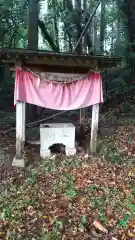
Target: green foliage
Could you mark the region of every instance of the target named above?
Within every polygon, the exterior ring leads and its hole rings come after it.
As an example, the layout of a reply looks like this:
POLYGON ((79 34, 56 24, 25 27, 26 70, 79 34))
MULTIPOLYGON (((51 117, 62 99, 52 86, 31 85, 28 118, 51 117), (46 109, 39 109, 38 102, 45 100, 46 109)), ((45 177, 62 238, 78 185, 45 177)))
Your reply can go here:
POLYGON ((131 215, 129 214, 125 214, 123 218, 121 219, 119 223, 120 227, 125 228, 127 228, 130 220, 131 220, 131 215))
MULTIPOLYGON (((88 19, 89 15, 91 15, 96 4, 96 1, 92 0, 84 0, 82 5, 80 0, 71 1, 59 0, 49 0, 43 1, 39 0, 39 4, 40 10, 38 24, 40 30, 39 39, 39 48, 50 50, 57 52, 61 51, 72 52, 77 41, 88 19), (47 7, 45 9, 45 3, 47 7)), ((110 0, 106 1, 105 16, 103 23, 105 27, 104 42, 104 55, 111 55, 124 56, 129 65, 134 58, 135 54, 131 49, 133 49, 135 45, 135 39, 129 39, 127 24, 128 24, 128 14, 125 10, 127 5, 126 1, 117 0, 115 1, 110 0)), ((6 0, 8 1, 0 0, 0 12, 2 20, 0 24, 0 47, 27 47, 28 39, 28 2, 24 0, 20 1, 18 0, 6 0)), ((101 21, 99 9, 96 13, 95 22, 93 21, 89 27, 78 48, 76 53, 90 53, 94 50, 94 54, 99 54, 100 44, 100 36, 99 36, 101 21)), ((112 83, 107 91, 107 99, 113 99, 130 91, 134 92, 134 86, 129 86, 129 81, 131 73, 129 67, 128 74, 123 71, 118 75, 120 76, 113 77, 112 83)), ((5 95, 9 102, 13 101, 13 81, 11 76, 7 76, 5 80, 2 78, 3 80, 0 85, 1 94, 1 98, 4 99, 5 95), (6 80, 6 88, 5 86, 5 82, 6 80)), ((111 82, 109 77, 107 83, 107 84, 111 82)), ((4 100, 0 102, 4 105, 4 100)))
MULTIPOLYGON (((73 1, 50 0, 46 2, 48 2, 48 6, 47 10, 44 14, 42 25, 43 26, 39 25, 43 38, 44 44, 44 48, 49 47, 50 51, 52 49, 55 51, 61 50, 62 51, 72 51, 88 19, 90 13, 90 16, 97 3, 96 1, 90 0, 83 0, 83 7, 80 0, 75 0, 73 5, 73 1)), ((114 52, 118 55, 118 49, 120 52, 120 56, 124 48, 123 44, 124 40, 123 33, 123 29, 115 29, 113 33, 111 28, 113 23, 121 20, 118 7, 115 1, 106 1, 105 16, 104 22, 105 28, 105 34, 104 39, 110 48, 109 53, 106 49, 109 55, 112 52, 111 47, 115 50, 114 52), (117 37, 116 38, 117 33, 116 31, 121 32, 119 42, 119 47, 117 46, 116 50, 114 45, 118 45, 117 37), (111 46, 112 38, 114 46, 111 46)), ((86 40, 81 42, 78 49, 77 48, 78 53, 84 52, 85 54, 88 50, 89 54, 94 46, 95 52, 99 53, 99 47, 97 43, 99 41, 99 37, 93 42, 92 38, 97 35, 100 30, 100 11, 96 11, 96 26, 93 32, 92 23, 89 27, 92 31, 87 31, 84 38, 86 40)), ((40 4, 41 8, 42 13, 43 12, 44 4, 42 0, 40 4)))
POLYGON ((53 232, 58 233, 60 229, 63 229, 63 222, 59 220, 56 218, 55 218, 53 222, 53 232))
MULTIPOLYGON (((49 0, 43 1, 40 0, 39 3, 40 11, 38 24, 41 31, 40 39, 43 35, 43 44, 39 47, 46 49, 56 51, 72 51, 88 19, 89 15, 91 15, 96 4, 96 1, 90 0, 84 0, 82 5, 80 0, 75 0, 73 5, 73 1, 57 0, 49 0)), ((0 3, 1 9, 0 11, 2 20, 0 24, 0 45, 8 47, 27 47, 28 34, 28 2, 24 0, 21 1, 17 0, 6 0, 8 1, 1 0, 0 3)), ((105 23, 104 21, 105 29, 105 41, 109 50, 106 51, 110 54, 117 51, 117 55, 121 55, 123 50, 127 46, 123 28, 122 29, 118 29, 115 27, 112 32, 112 25, 117 22, 117 21, 121 23, 122 17, 122 4, 119 4, 119 0, 115 1, 109 0, 111 1, 106 1, 105 16, 105 23), (121 37, 118 39, 117 34, 121 37)), ((85 41, 82 41, 79 47, 78 52, 85 52, 88 50, 90 53, 92 48, 95 44, 92 40, 95 34, 99 33, 100 27, 100 11, 96 11, 96 26, 94 30, 96 33, 92 32, 92 23, 86 33, 85 41)), ((100 40, 97 38, 96 43, 100 40)), ((99 46, 95 47, 99 49, 99 46)))
POLYGON ((133 187, 132 189, 132 193, 135 197, 135 187, 133 187))
POLYGON ((36 182, 36 177, 35 173, 31 171, 29 174, 29 176, 28 180, 30 185, 34 185, 36 182))
POLYGON ((107 217, 105 215, 103 210, 101 209, 99 209, 99 218, 103 223, 107 223, 107 217))
POLYGON ((100 147, 100 153, 102 156, 103 154, 105 158, 108 162, 112 163, 116 164, 114 163, 122 164, 123 160, 123 155, 117 151, 116 147, 114 146, 113 145, 110 141, 110 143, 106 142, 104 142, 100 147))
POLYGON ((27 35, 27 25, 26 27, 27 21, 26 23, 27 18, 26 13, 28 12, 27 10, 27 6, 26 1, 13 0, 9 0, 5 1, 1 0, 0 3, 0 13, 2 21, 0 23, 0 46, 3 47, 26 47, 27 35))
POLYGON ((74 189, 70 188, 72 189, 66 190, 66 195, 70 198, 74 198, 77 194, 76 190, 73 188, 74 189))
POLYGON ((10 218, 11 214, 10 210, 8 205, 7 205, 3 208, 2 217, 1 215, 2 219, 6 219, 10 218))
POLYGON ((87 190, 90 191, 100 190, 100 186, 96 185, 91 185, 89 186, 88 186, 87 190))
POLYGON ((103 196, 99 197, 92 197, 91 200, 91 204, 93 208, 96 208, 101 210, 102 209, 103 209, 105 202, 105 197, 103 196))
POLYGON ((74 176, 70 173, 67 172, 61 176, 60 181, 57 181, 55 185, 55 190, 56 194, 61 194, 63 190, 64 192, 65 190, 66 195, 70 198, 74 198, 77 194, 76 188, 76 184, 74 176))
POLYGON ((34 199, 26 198, 22 201, 22 204, 28 207, 28 206, 32 206, 36 203, 32 200, 34 199))
POLYGON ((44 240, 60 240, 59 234, 57 233, 48 233, 47 235, 46 233, 43 239, 44 240))
POLYGON ((81 222, 83 225, 84 227, 87 223, 87 218, 84 214, 81 218, 81 222))

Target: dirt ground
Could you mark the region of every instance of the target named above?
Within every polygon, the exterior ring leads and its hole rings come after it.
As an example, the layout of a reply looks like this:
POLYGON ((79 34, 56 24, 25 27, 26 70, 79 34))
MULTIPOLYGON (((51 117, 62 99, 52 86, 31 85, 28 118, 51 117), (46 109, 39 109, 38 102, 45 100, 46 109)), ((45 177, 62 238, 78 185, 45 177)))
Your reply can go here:
MULTIPOLYGON (((1 180, 0 209, 0 232, 2 239, 26 239, 30 240, 47 239, 76 240, 80 239, 84 240, 89 239, 125 240, 134 239, 135 235, 135 205, 134 176, 135 172, 134 168, 135 160, 135 123, 133 109, 129 107, 125 112, 121 110, 121 105, 119 109, 111 110, 100 116, 98 145, 97 154, 94 158, 86 153, 82 145, 76 144, 78 151, 77 156, 72 158, 61 155, 44 160, 41 160, 39 154, 39 145, 25 145, 24 157, 26 161, 26 166, 23 170, 12 167, 12 161, 15 155, 15 130, 7 134, 0 134, 0 162, 1 172, 0 176, 1 180)), ((15 125, 15 114, 2 112, 0 115, 0 131, 10 128, 15 125)), ((39 138, 39 129, 36 127, 27 130, 27 138, 35 140, 39 138)), ((88 135, 88 126, 90 126, 90 119, 87 119, 85 126, 88 135)), ((76 127, 78 123, 76 119, 76 127)))

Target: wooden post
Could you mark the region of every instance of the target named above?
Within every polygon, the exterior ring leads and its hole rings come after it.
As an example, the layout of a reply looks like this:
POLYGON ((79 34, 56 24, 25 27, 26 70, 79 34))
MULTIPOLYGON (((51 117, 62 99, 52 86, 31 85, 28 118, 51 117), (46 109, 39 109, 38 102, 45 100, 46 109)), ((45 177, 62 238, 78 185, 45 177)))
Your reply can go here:
POLYGON ((84 124, 86 115, 86 110, 87 109, 83 108, 81 109, 80 110, 80 124, 84 124))
POLYGON ((24 167, 24 163, 23 154, 25 139, 25 103, 23 102, 17 102, 16 105, 16 157, 14 159, 12 164, 13 166, 24 167))
POLYGON ((91 136, 90 145, 90 149, 92 154, 96 153, 97 141, 98 126, 99 116, 99 104, 96 104, 92 106, 92 115, 91 130, 91 136))

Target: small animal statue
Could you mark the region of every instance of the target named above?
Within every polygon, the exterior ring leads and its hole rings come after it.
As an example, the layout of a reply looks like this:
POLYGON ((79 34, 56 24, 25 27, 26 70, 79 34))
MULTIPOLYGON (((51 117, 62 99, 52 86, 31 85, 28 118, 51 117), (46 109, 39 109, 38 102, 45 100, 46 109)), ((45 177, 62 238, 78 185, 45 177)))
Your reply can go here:
POLYGON ((50 150, 52 154, 61 154, 59 153, 65 154, 65 145, 64 145, 61 143, 55 143, 57 144, 53 144, 53 145, 49 147, 49 151, 50 150))

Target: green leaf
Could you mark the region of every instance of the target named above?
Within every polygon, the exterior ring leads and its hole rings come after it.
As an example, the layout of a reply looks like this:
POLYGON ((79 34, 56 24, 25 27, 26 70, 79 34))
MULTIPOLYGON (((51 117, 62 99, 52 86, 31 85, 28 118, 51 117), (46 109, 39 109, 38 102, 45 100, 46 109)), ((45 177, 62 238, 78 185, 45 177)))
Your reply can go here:
POLYGON ((119 224, 122 228, 126 228, 128 225, 129 221, 127 219, 126 221, 123 219, 122 218, 120 222, 119 223, 119 224))
POLYGON ((88 188, 88 192, 89 191, 99 190, 101 188, 97 185, 91 185, 89 186, 88 186, 87 190, 88 188))
POLYGON ((135 204, 130 204, 130 207, 133 212, 135 212, 135 204))
POLYGON ((123 228, 129 227, 128 226, 129 222, 131 219, 131 215, 129 214, 125 214, 123 218, 123 219, 120 220, 119 225, 123 228))
POLYGON ((23 200, 22 203, 27 206, 32 206, 34 203, 35 202, 31 199, 27 198, 23 200))
POLYGON ((4 209, 3 207, 2 217, 3 219, 7 219, 10 218, 11 214, 10 210, 8 206, 7 205, 4 209))
POLYGON ((87 223, 87 218, 84 214, 81 218, 81 223, 84 225, 88 224, 87 223))
POLYGON ((71 189, 66 191, 66 195, 70 198, 74 198, 77 194, 76 190, 75 189, 71 189))
POLYGON ((132 190, 132 194, 135 195, 135 187, 133 187, 132 190))
POLYGON ((45 235, 44 240, 58 240, 59 238, 58 234, 56 233, 49 233, 45 235))
POLYGON ((36 177, 34 173, 32 171, 29 175, 29 176, 28 180, 30 185, 34 185, 36 182, 36 177))
POLYGON ((107 222, 107 218, 102 210, 99 210, 99 217, 102 222, 107 222))

